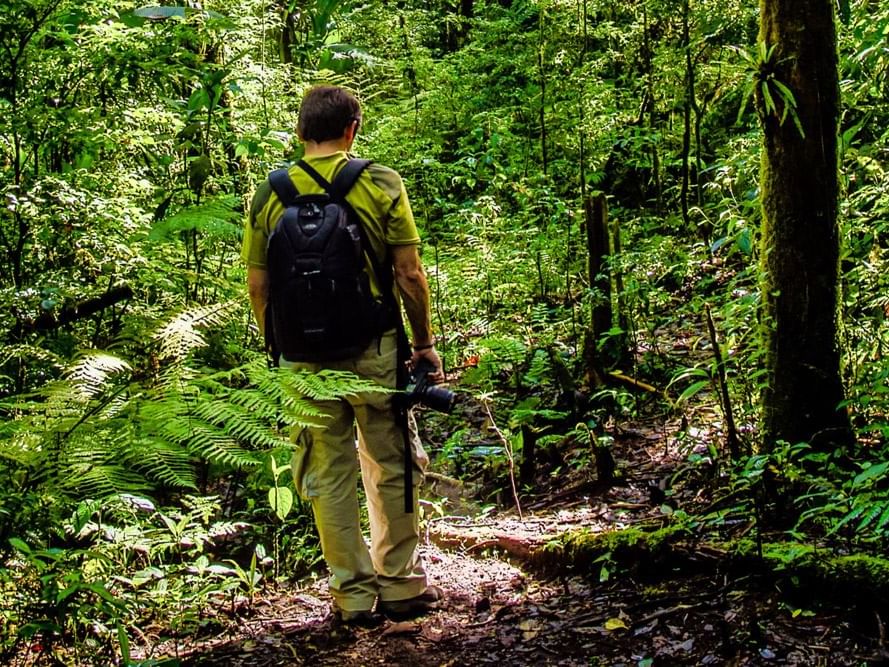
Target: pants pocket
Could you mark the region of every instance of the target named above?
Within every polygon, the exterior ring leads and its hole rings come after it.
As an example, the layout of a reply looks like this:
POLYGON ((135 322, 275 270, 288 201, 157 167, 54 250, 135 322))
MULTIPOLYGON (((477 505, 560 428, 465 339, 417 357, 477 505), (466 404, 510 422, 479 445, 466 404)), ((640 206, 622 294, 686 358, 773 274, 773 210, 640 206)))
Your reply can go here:
POLYGON ((420 485, 425 481, 425 472, 429 463, 429 458, 422 445, 412 410, 408 416, 408 433, 411 445, 412 460, 414 469, 413 482, 415 486, 420 485))
POLYGON ((313 439, 309 428, 304 427, 295 433, 293 438, 294 448, 291 459, 291 471, 296 491, 303 500, 309 500, 312 495, 311 491, 312 481, 309 472, 309 462, 313 439))

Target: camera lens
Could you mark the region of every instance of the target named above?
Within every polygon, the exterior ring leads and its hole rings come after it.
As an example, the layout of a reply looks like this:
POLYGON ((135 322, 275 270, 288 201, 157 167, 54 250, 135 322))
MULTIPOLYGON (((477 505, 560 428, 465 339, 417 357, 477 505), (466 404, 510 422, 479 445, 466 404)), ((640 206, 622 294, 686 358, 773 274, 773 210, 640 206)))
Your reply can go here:
POLYGON ((429 386, 424 393, 422 399, 423 404, 432 409, 444 413, 449 413, 452 411, 455 399, 454 393, 442 387, 434 386, 429 386))

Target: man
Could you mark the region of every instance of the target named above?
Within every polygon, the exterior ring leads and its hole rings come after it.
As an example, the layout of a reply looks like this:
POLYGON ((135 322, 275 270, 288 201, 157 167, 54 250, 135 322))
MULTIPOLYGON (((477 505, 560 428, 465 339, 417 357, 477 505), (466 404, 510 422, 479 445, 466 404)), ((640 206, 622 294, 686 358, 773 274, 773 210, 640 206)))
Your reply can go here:
MULTIPOLYGON (((323 554, 331 572, 330 583, 335 615, 343 622, 369 626, 379 620, 373 609, 391 618, 408 618, 428 612, 442 599, 442 590, 429 584, 418 551, 417 488, 428 462, 411 419, 409 433, 414 457, 413 513, 405 513, 404 462, 404 432, 396 421, 390 394, 366 393, 336 401, 315 401, 325 415, 324 425, 294 432, 293 476, 298 493, 312 503, 323 554), (357 489, 359 465, 367 499, 371 541, 369 549, 361 533, 357 489), (353 428, 356 421, 358 428, 357 456, 353 428)), ((358 215, 382 270, 394 270, 394 289, 406 313, 412 335, 412 364, 424 359, 433 364, 432 382, 444 379, 431 328, 429 289, 418 252, 419 238, 403 182, 394 170, 372 163, 362 172, 346 198, 358 215), (392 266, 383 264, 388 256, 392 266)), ((358 99, 340 87, 318 86, 308 90, 300 106, 298 134, 305 147, 304 160, 330 183, 349 160, 349 153, 362 120, 358 99)), ((248 292, 258 326, 262 332, 270 284, 265 255, 268 237, 285 209, 266 180, 256 191, 245 228, 242 257, 248 267, 248 292)), ((398 359, 395 328, 373 341, 362 354, 342 362, 286 364, 294 368, 315 371, 323 369, 346 370, 394 389, 398 359)), ((322 193, 321 187, 297 165, 288 172, 300 194, 322 193)), ((384 281, 370 275, 378 291, 384 281)))

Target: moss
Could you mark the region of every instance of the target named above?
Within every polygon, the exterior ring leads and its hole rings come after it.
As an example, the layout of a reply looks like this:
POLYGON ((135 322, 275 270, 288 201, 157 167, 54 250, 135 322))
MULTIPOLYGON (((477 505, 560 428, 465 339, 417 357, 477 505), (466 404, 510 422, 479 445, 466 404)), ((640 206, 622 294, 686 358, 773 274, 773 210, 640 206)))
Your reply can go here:
POLYGON ((641 560, 652 561, 671 553, 670 546, 681 537, 687 535, 685 528, 678 526, 668 526, 657 530, 649 531, 637 528, 629 528, 615 531, 599 532, 583 529, 564 534, 558 539, 550 542, 532 555, 532 561, 543 567, 551 566, 579 569, 590 567, 600 557, 608 554, 611 559, 624 566, 637 565, 641 560))
POLYGON ((836 596, 840 599, 855 595, 869 598, 889 596, 889 559, 865 554, 837 555, 825 549, 819 549, 814 546, 792 542, 771 542, 762 544, 762 559, 755 541, 747 539, 733 543, 728 551, 736 566, 747 568, 758 566, 774 573, 777 577, 786 579, 798 589, 814 593, 821 597, 836 596))
POLYGON ((870 585, 889 593, 889 560, 864 554, 854 554, 833 558, 836 571, 843 573, 845 577, 861 581, 867 585, 870 585))
MULTIPOLYGON (((795 542, 767 542, 762 544, 762 556, 757 542, 749 538, 728 543, 709 542, 705 545, 712 550, 725 552, 727 558, 712 563, 737 575, 753 572, 780 580, 803 594, 821 599, 847 600, 851 595, 862 600, 877 600, 889 597, 889 559, 865 554, 838 555, 828 550, 795 542)), ((541 567, 593 574, 597 571, 596 560, 605 555, 621 568, 645 570, 658 576, 665 571, 664 564, 699 573, 705 564, 693 558, 695 550, 682 541, 690 535, 684 527, 674 525, 651 531, 635 528, 604 532, 594 532, 586 529, 567 533, 532 554, 532 562, 541 567)))

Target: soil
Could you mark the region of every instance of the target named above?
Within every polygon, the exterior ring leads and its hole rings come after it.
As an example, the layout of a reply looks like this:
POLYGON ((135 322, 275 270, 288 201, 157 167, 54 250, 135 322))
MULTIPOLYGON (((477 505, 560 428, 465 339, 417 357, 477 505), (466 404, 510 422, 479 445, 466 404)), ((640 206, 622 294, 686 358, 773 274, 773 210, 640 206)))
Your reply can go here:
MULTIPOLYGON (((516 511, 473 513, 470 506, 460 502, 462 515, 438 515, 425 521, 423 554, 431 580, 443 588, 447 596, 440 608, 414 622, 388 622, 370 630, 339 625, 330 613, 330 599, 323 579, 261 592, 254 600, 242 600, 235 611, 220 609, 215 622, 217 634, 133 651, 141 659, 173 658, 185 665, 261 667, 271 665, 353 666, 380 664, 406 666, 492 665, 635 665, 889 665, 881 610, 856 610, 852 602, 817 607, 811 600, 797 603, 770 578, 728 577, 712 569, 652 572, 642 575, 611 571, 609 562, 575 564, 575 572, 547 579, 524 560, 534 548, 578 526, 600 531, 664 518, 657 481, 670 466, 678 445, 644 427, 616 433, 616 446, 629 460, 621 460, 620 468, 633 471, 633 482, 602 489, 581 480, 557 483, 520 516, 516 511)), ((670 499, 675 504, 692 492, 679 490, 670 499)), ((714 434, 699 433, 702 443, 714 434)))
MULTIPOLYGON (((666 577, 658 582, 623 578, 601 583, 578 577, 545 582, 502 556, 487 554, 481 549, 442 549, 430 543, 423 551, 431 578, 445 590, 448 598, 441 608, 416 621, 384 624, 373 630, 341 626, 331 617, 325 583, 279 590, 243 608, 218 637, 158 648, 170 658, 177 655, 184 665, 261 667, 275 665, 351 666, 383 664, 405 666, 488 665, 846 665, 883 664, 875 636, 865 636, 847 610, 799 610, 783 600, 780 591, 757 587, 754 582, 731 582, 711 576, 666 577)), ((533 519, 544 522, 546 515, 536 515, 533 519)))

